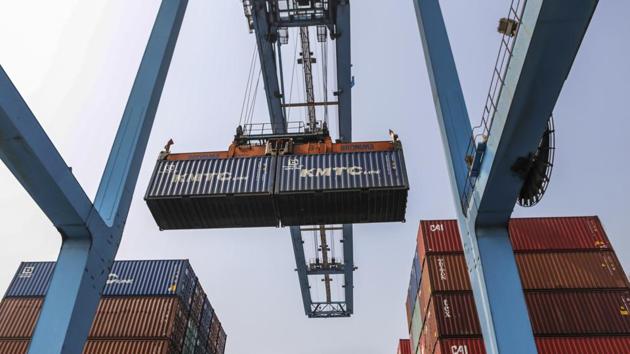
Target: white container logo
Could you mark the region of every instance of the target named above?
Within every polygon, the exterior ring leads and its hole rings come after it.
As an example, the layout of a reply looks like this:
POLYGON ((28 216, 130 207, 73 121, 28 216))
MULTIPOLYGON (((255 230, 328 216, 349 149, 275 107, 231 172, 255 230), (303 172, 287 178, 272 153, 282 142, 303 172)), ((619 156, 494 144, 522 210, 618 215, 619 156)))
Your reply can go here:
POLYGON ((443 258, 438 258, 438 270, 440 275, 440 279, 444 281, 448 280, 447 279, 447 271, 445 265, 445 259, 443 258))
POLYGON ((444 227, 443 224, 434 224, 430 225, 430 231, 433 232, 442 232, 444 231, 444 227))
POLYGON ((466 345, 454 345, 452 346, 451 347, 451 354, 467 354, 469 353, 468 349, 466 345))
POLYGON ((32 266, 26 266, 28 267, 24 267, 18 277, 21 278, 29 278, 33 275, 34 269, 34 267, 32 266))
POLYGON ((451 315, 450 306, 447 299, 443 299, 443 311, 446 318, 450 318, 452 317, 451 315))
POLYGON ((118 275, 113 273, 110 273, 106 282, 107 285, 114 284, 131 284, 133 283, 133 279, 120 279, 118 275))

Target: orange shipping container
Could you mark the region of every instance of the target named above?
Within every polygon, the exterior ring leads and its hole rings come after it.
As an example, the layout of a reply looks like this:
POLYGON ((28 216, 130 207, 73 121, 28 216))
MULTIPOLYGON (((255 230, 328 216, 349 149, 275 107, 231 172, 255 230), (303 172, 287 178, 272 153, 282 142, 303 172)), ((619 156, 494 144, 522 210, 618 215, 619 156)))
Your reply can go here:
MULTIPOLYGON (((186 311, 177 297, 116 297, 101 299, 89 336, 93 338, 160 338, 172 340, 176 346, 180 346, 183 340, 187 316, 186 311)), ((5 298, 0 305, 0 338, 31 338, 44 298, 5 298)))
MULTIPOLYGON (((86 345, 83 352, 85 354, 175 354, 179 352, 171 348, 168 340, 89 340, 86 345)), ((29 340, 0 340, 0 353, 5 354, 26 354, 29 344, 29 340)))
POLYGON ((43 298, 4 298, 0 304, 0 338, 11 338, 15 339, 31 337, 36 322, 43 302, 43 298))

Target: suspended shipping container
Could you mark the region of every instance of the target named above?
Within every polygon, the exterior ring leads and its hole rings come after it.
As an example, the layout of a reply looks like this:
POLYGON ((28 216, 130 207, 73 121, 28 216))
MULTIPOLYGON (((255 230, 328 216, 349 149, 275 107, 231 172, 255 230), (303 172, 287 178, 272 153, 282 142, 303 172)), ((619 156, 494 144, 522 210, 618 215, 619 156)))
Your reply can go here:
POLYGON ((196 154, 169 154, 157 162, 145 198, 149 209, 161 230, 267 226, 279 226, 272 198, 276 158, 271 156, 228 157, 227 152, 196 154))
MULTIPOLYGON (((189 307, 194 287, 195 277, 189 262, 185 260, 134 260, 132 261, 115 261, 103 291, 103 296, 168 295, 178 295, 185 305, 189 307)), ((55 264, 54 262, 22 262, 19 267, 4 297, 38 297, 45 296, 51 279, 55 264)))
POLYGON ((412 353, 411 349, 410 340, 408 339, 400 339, 398 345, 397 354, 414 354, 416 353, 412 353))
POLYGON ((397 141, 389 142, 333 143, 328 135, 320 140, 296 143, 292 139, 269 142, 265 145, 241 144, 237 138, 228 151, 201 153, 162 153, 156 165, 145 196, 150 211, 161 229, 184 229, 280 226, 404 221, 409 186, 401 143, 397 141))
POLYGON ((310 225, 404 221, 409 186, 402 149, 399 145, 389 142, 368 142, 364 143, 334 144, 333 151, 324 153, 308 151, 302 154, 278 156, 278 174, 275 190, 282 225, 310 225))

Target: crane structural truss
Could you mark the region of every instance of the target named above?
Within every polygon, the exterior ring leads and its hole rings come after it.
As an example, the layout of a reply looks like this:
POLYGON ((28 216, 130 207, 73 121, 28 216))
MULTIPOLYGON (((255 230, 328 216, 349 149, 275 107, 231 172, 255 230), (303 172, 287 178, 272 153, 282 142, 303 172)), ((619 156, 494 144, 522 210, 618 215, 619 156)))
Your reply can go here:
POLYGON ((516 27, 504 33, 500 53, 505 53, 508 61, 496 60, 504 64, 494 69, 499 79, 497 94, 491 97, 493 109, 490 116, 483 115, 482 123, 488 126, 482 149, 477 149, 475 156, 468 156, 470 143, 475 141, 444 22, 438 0, 412 0, 414 4, 447 162, 454 200, 457 206, 458 222, 486 350, 490 354, 506 353, 525 354, 537 352, 521 284, 508 234, 508 222, 527 173, 523 165, 536 151, 547 124, 597 5, 597 0, 513 0, 508 18, 516 27), (471 179, 471 165, 479 165, 471 179), (508 41, 505 36, 515 36, 508 41))
MULTIPOLYGON (((351 73, 350 32, 350 6, 348 0, 243 0, 244 11, 249 29, 255 36, 270 118, 274 134, 287 133, 287 108, 306 107, 308 115, 308 127, 313 130, 318 127, 314 107, 323 106, 335 106, 337 110, 339 133, 339 141, 350 142, 352 138, 351 107, 351 88, 353 84, 351 73), (316 27, 317 42, 325 42, 328 34, 335 43, 336 57, 336 90, 333 94, 337 101, 328 101, 326 95, 321 102, 316 102, 313 85, 313 66, 316 62, 310 50, 309 28, 316 27), (304 77, 306 102, 287 102, 283 80, 281 46, 286 44, 290 27, 299 29, 301 55, 297 63, 302 64, 304 77)), ((305 314, 311 318, 349 317, 353 312, 353 273, 354 269, 352 225, 317 225, 313 226, 320 232, 320 249, 315 251, 321 254, 321 264, 307 264, 304 248, 304 233, 308 228, 293 226, 290 230, 305 314), (337 229, 341 230, 343 249, 343 263, 328 261, 327 235, 337 229), (320 302, 312 300, 309 276, 321 275, 325 284, 325 300, 320 302), (330 290, 330 283, 332 275, 343 275, 344 300, 340 301, 333 301, 330 290)))
POLYGON ((2 67, 0 67, 0 157, 59 232, 62 238, 62 244, 50 285, 28 349, 28 354, 48 354, 52 353, 73 354, 82 352, 102 292, 119 246, 143 158, 187 4, 187 0, 162 0, 159 10, 119 126, 94 202, 90 200, 2 67))

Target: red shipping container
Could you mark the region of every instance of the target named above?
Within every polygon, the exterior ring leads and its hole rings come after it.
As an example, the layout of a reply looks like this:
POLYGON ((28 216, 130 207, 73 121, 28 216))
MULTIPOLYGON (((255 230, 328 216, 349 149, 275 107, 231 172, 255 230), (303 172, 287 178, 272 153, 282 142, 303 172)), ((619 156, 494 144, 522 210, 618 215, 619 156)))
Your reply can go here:
POLYGON ((397 354, 412 354, 411 351, 411 344, 409 339, 400 339, 399 342, 397 352, 397 354))
POLYGON ((515 255, 516 261, 518 267, 523 288, 527 290, 540 289, 601 288, 628 288, 628 281, 624 271, 613 251, 582 251, 580 252, 533 253, 519 253, 515 255))
POLYGON ((427 221, 420 221, 419 229, 417 237, 417 244, 418 256, 422 265, 424 258, 427 254, 438 253, 454 253, 463 252, 463 249, 459 234, 458 224, 456 220, 431 220, 427 221))
POLYGON ((602 291, 546 292, 534 292, 526 294, 526 301, 528 306, 531 323, 535 335, 571 335, 576 334, 585 335, 589 334, 600 335, 625 335, 630 334, 630 290, 602 291))
MULTIPOLYGON (((524 290, 553 289, 623 289, 628 288, 628 281, 624 271, 613 251, 593 251, 542 253, 519 253, 515 255, 517 265, 524 290)), ((440 255, 428 255, 425 259, 423 273, 421 302, 424 310, 428 302, 428 292, 467 291, 471 289, 465 258, 462 254, 442 254, 440 255)))
MULTIPOLYGON (((586 217, 557 217, 535 218, 519 218, 511 219, 509 225, 510 238, 515 252, 530 251, 579 250, 612 249, 610 242, 597 216, 588 216, 586 217)), ((420 224, 417 240, 418 255, 422 260, 426 254, 437 253, 454 253, 463 252, 457 221, 453 220, 423 220, 420 224)))
MULTIPOLYGON (((535 338, 539 354, 621 354, 630 353, 630 337, 538 337, 535 338)), ((446 338, 438 340, 432 352, 428 351, 423 352, 427 354, 486 354, 484 343, 481 338, 446 338)))
POLYGON ((612 248, 599 219, 597 216, 588 216, 586 217, 560 217, 538 218, 521 218, 511 219, 509 226, 510 237, 515 252, 524 251, 572 250, 583 249, 610 249, 612 248))
POLYGON ((572 337, 556 338, 550 337, 548 338, 536 338, 539 354, 562 354, 566 353, 577 354, 619 354, 630 353, 630 337, 572 337))
POLYGON ((435 345, 432 352, 426 353, 439 354, 486 354, 485 349, 483 341, 481 338, 447 338, 438 340, 435 345))
POLYGON ((434 348, 439 338, 444 337, 473 336, 481 336, 481 331, 473 298, 471 293, 460 293, 458 294, 436 294, 432 296, 424 322, 426 333, 423 331, 422 336, 426 336, 426 342, 425 347, 429 349, 434 348))

